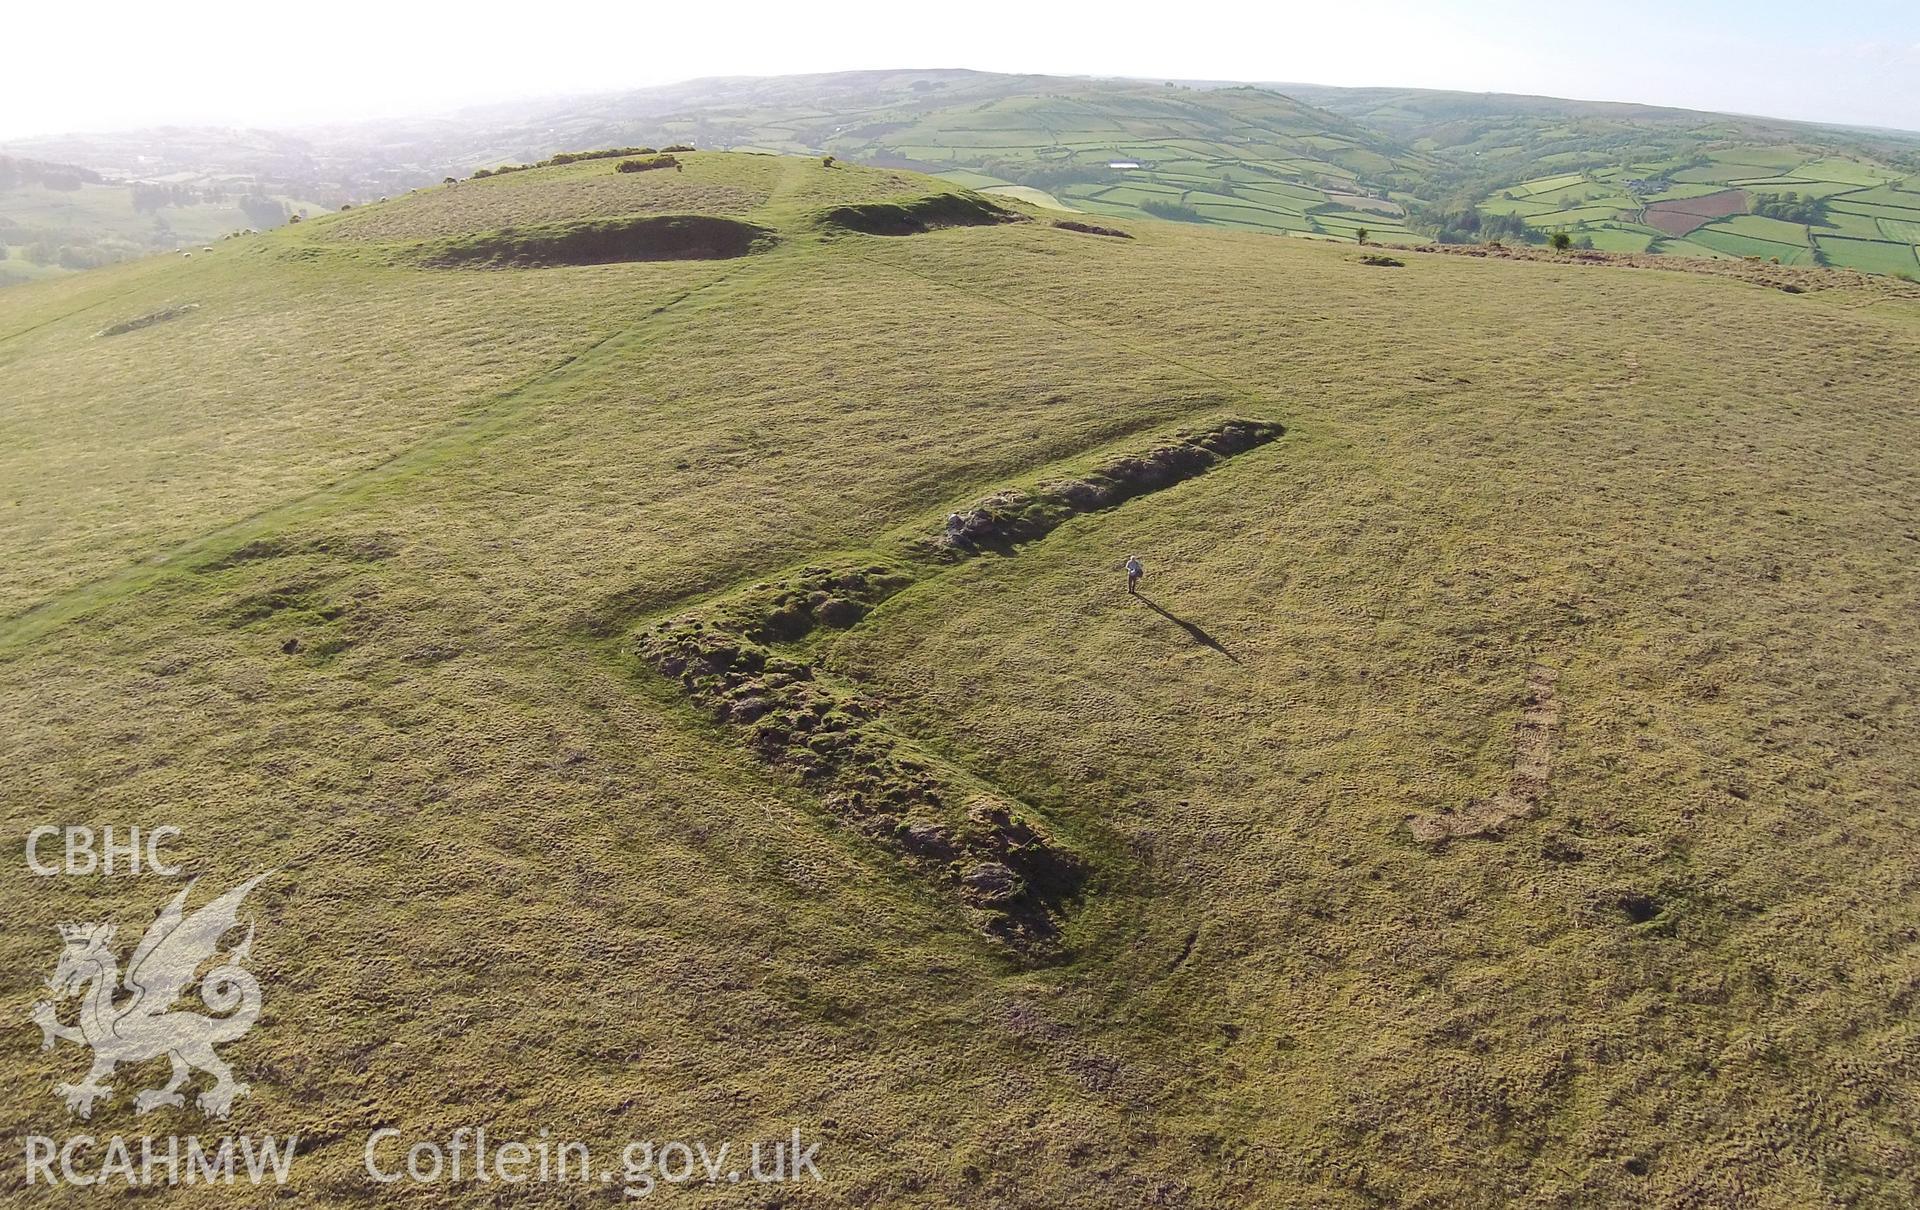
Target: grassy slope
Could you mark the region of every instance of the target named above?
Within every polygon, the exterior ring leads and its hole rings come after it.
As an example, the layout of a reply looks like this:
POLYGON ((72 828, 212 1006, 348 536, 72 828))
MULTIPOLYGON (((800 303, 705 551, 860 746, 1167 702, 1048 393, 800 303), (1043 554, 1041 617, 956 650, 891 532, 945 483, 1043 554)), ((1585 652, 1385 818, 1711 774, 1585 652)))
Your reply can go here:
MULTIPOLYGON (((384 268, 382 248, 296 228, 189 263, 151 261, 0 295, 0 365, 27 389, 0 416, 33 540, 8 527, 7 611, 52 602, 0 634, 0 782, 8 805, 4 1012, 23 1019, 52 954, 52 920, 151 912, 148 886, 26 878, 17 839, 40 819, 186 824, 185 852, 215 881, 274 865, 255 954, 269 995, 265 1023, 230 1053, 257 1086, 235 1126, 322 1136, 303 1177, 324 1201, 368 1202, 357 1139, 374 1120, 433 1135, 470 1120, 574 1136, 825 1137, 820 1204, 1668 1203, 1798 1205, 1913 1198, 1915 866, 1896 807, 1916 790, 1917 309, 1861 291, 1792 296, 1714 278, 1433 257, 1373 270, 1342 249, 1147 223, 1127 242, 1025 224, 890 239, 813 234, 808 208, 927 187, 911 179, 785 162, 758 212, 786 241, 741 260, 490 272, 384 268), (827 651, 836 670, 869 682, 919 741, 1032 801, 1100 866, 1063 966, 1018 972, 900 867, 828 824, 808 794, 771 777, 586 622, 651 617, 696 596, 938 517, 1005 481, 1222 407, 1288 422, 1290 435, 1209 475, 910 590, 827 651), (1544 819, 1435 854, 1410 842, 1403 819, 1501 784, 1528 666, 1561 667, 1561 745, 1544 819), (200 310, 127 336, 90 339, 106 323, 190 297, 200 310), (1114 563, 1144 552, 1153 608, 1116 592, 1114 563), (219 558, 252 539, 278 541, 272 558, 219 558), (1618 906, 1633 895, 1658 909, 1637 925, 1618 906)), ((50 1060, 12 1031, 0 1127, 58 1130, 50 1060)), ((123 1100, 96 1117, 95 1133, 135 1129, 123 1100)))

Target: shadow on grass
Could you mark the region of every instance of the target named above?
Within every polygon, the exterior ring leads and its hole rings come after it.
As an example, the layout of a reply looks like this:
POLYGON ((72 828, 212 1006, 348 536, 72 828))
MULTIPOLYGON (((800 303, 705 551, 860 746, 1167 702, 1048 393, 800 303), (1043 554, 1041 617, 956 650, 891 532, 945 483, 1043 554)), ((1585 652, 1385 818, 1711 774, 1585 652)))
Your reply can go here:
POLYGON ((1182 628, 1197 643, 1218 652, 1237 665, 1242 661, 1198 624, 1179 617, 1145 595, 1136 593, 1136 598, 1154 611, 1182 628))

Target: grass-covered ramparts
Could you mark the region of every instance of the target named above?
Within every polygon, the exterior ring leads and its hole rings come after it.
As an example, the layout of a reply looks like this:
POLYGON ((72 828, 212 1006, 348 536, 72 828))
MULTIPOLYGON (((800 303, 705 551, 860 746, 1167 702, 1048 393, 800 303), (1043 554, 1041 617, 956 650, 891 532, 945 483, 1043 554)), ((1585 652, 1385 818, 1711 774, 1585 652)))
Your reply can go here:
MULTIPOLYGON (((1030 955, 1046 952, 1085 877, 1084 862, 1047 836, 1025 811, 984 789, 957 768, 920 754, 876 717, 876 705, 858 692, 825 679, 813 663, 698 616, 661 623, 642 634, 637 650, 659 671, 675 680, 718 721, 741 730, 749 747, 766 761, 798 776, 832 814, 891 851, 952 885, 990 933, 1030 955)), ((809 568, 793 581, 789 590, 818 597, 827 617, 827 600, 857 600, 869 578, 885 579, 888 569, 809 568)))
POLYGON ((1101 510, 1200 474, 1222 460, 1278 438, 1286 429, 1277 422, 1235 419, 1224 421, 1204 430, 1178 433, 1173 440, 1139 452, 1116 457, 1079 476, 1047 483, 1032 489, 1007 489, 950 518, 946 530, 931 543, 944 554, 1004 548, 1041 537, 1075 514, 1101 510))
POLYGON ((953 513, 938 533, 907 540, 899 561, 809 566, 640 631, 636 649, 657 671, 677 681, 717 721, 741 729, 754 752, 815 788, 831 811, 892 851, 951 880, 989 932, 1031 955, 1046 951, 1087 876, 1085 861, 1057 843, 1020 806, 979 790, 962 770, 926 756, 909 754, 869 699, 826 676, 811 658, 790 648, 822 628, 849 630, 890 597, 968 555, 1039 539, 1075 515, 1101 511, 1201 474, 1222 460, 1276 439, 1284 430, 1278 423, 1233 419, 1175 435, 1170 441, 1101 461, 1089 470, 1027 490, 1009 489, 962 513, 953 513))

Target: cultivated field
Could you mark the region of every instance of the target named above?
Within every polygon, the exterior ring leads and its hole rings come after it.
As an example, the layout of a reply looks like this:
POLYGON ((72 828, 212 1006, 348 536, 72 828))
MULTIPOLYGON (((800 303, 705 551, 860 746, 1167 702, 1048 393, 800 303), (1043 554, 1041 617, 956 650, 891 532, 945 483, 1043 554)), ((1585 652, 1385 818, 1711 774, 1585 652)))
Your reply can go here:
MULTIPOLYGON (((174 851, 209 889, 274 869, 250 902, 265 1015, 224 1054, 252 1085, 228 1128, 303 1137, 293 1192, 314 1205, 501 1204, 496 1186, 372 1186, 360 1146, 376 1125, 431 1139, 479 1121, 500 1137, 819 1139, 823 1184, 673 1190, 691 1206, 1907 1206, 1920 1199, 1919 867, 1907 812, 1920 787, 1920 305, 1899 285, 1793 268, 1795 294, 1748 277, 1406 252, 1377 267, 1352 246, 1114 217, 1093 234, 908 173, 705 153, 627 193, 607 160, 459 185, 221 245, 213 255, 146 260, 0 293, 0 541, 0 832, 9 837, 0 932, 0 1131, 68 1132, 53 1086, 85 1069, 71 1045, 43 1055, 28 1021, 69 919, 117 920, 127 945, 173 884, 28 876, 20 839, 39 822, 183 827, 174 851), (721 258, 660 260, 676 214, 765 232, 721 258), (872 807, 932 786, 955 853, 872 807), (1061 862, 1003 898, 988 845, 1061 862), (1177 453, 1232 422, 1261 428, 1215 458, 1177 453), (658 642, 699 622, 701 660, 675 667, 658 642), (505 250, 484 269, 429 256, 454 244, 505 250), (1147 577, 1130 597, 1118 565, 1137 552, 1147 577), (958 547, 952 514, 990 536, 958 547), (617 246, 630 260, 554 263, 617 246), (1000 926, 1038 900, 1030 934, 1000 926)), ((128 1070, 89 1133, 202 1128, 187 1110, 136 1119, 125 1095, 165 1070, 128 1070)), ((519 1191, 524 1204, 598 1204, 598 1187, 519 1191)), ((233 1192, 196 1186, 168 1200, 229 1205, 233 1192)))
POLYGON ((1920 212, 1920 182, 1868 161, 1814 154, 1789 147, 1733 145, 1693 157, 1541 178, 1506 189, 1480 203, 1484 213, 1518 215, 1539 231, 1566 231, 1581 245, 1605 251, 1647 251, 1685 255, 1717 254, 1857 269, 1868 273, 1919 276, 1920 212))

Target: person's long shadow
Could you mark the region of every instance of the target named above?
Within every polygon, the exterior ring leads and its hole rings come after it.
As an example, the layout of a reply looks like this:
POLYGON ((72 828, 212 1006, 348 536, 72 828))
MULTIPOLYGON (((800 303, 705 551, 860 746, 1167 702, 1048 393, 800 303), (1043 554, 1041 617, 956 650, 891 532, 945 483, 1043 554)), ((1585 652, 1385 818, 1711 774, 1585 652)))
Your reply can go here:
POLYGON ((1179 626, 1197 643, 1218 652, 1236 664, 1241 664, 1241 660, 1199 625, 1175 615, 1144 594, 1135 593, 1136 597, 1154 611, 1179 626))

